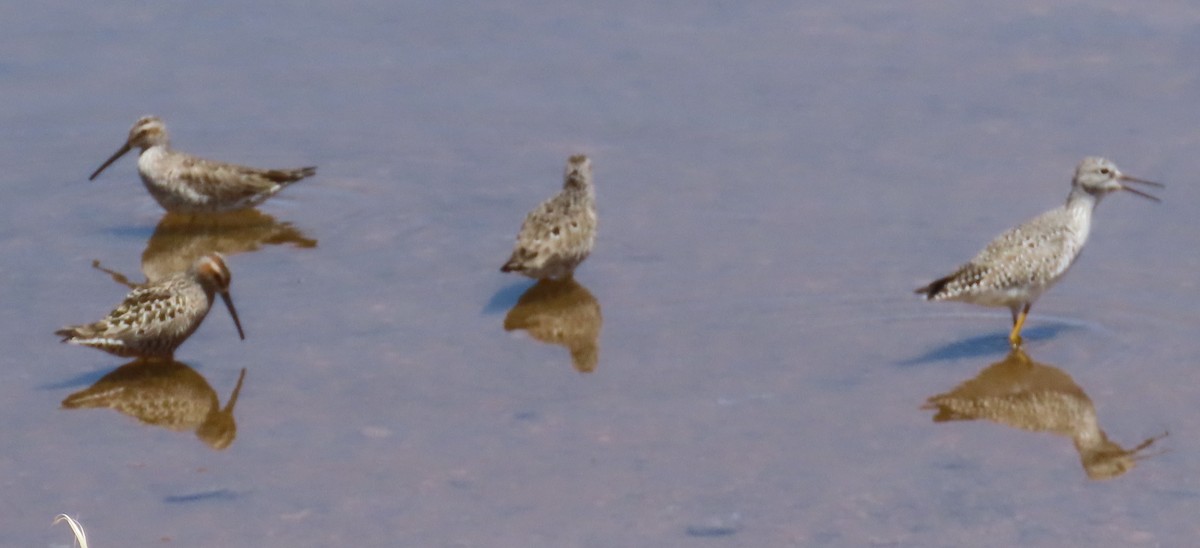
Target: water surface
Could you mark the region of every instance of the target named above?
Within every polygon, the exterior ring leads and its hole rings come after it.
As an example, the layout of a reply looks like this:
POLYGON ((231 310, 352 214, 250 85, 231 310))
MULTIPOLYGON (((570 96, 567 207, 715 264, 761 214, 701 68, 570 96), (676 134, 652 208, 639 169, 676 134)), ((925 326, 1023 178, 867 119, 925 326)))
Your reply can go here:
POLYGON ((535 3, 355 2, 194 6, 128 3, 0 6, 1 175, 9 199, 0 202, 0 341, 8 356, 1 374, 0 546, 65 545, 69 531, 48 526, 58 512, 79 517, 95 546, 743 546, 1184 545, 1196 537, 1200 497, 1194 403, 1200 396, 1196 269, 1200 72, 1200 12, 1185 1, 1142 6, 1108 2, 1049 7, 1041 3, 594 3, 586 7, 548 7, 535 3), (1037 303, 1027 327, 1029 358, 1065 374, 1087 395, 1105 435, 1124 449, 1169 430, 1133 468, 1110 480, 1090 480, 1070 439, 985 421, 939 423, 921 405, 1006 358, 1007 311, 917 301, 911 289, 951 270, 1004 228, 1063 202, 1074 165, 1088 154, 1108 155, 1130 174, 1167 183, 1162 205, 1116 195, 1101 203, 1089 247, 1066 280, 1037 303), (102 316, 127 290, 90 266, 94 259, 138 282, 213 246, 226 246, 245 342, 218 310, 176 354, 225 405, 245 368, 234 416, 237 436, 219 451, 189 430, 164 429, 113 411, 61 409, 63 401, 126 363, 99 352, 57 344, 54 329, 102 316), (320 173, 268 202, 239 228, 180 227, 147 196, 128 157, 90 183, 85 178, 120 144, 133 120, 148 112, 164 117, 177 148, 208 157, 274 168, 318 164, 320 173), (582 374, 565 340, 505 325, 533 283, 498 273, 524 213, 558 187, 565 158, 580 151, 594 158, 602 227, 596 251, 578 272, 570 303, 517 311, 524 318, 569 317, 576 342, 595 336, 596 358, 582 374))

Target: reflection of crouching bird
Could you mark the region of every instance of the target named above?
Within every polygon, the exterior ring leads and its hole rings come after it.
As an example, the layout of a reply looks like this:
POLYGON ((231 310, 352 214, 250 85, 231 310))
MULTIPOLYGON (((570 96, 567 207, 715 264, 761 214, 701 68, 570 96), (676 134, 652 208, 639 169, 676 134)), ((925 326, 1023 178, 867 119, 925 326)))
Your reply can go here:
POLYGON ((220 294, 233 319, 239 335, 244 340, 244 334, 229 293, 231 275, 221 255, 215 253, 199 258, 189 270, 133 289, 121 304, 102 320, 91 324, 66 327, 56 332, 67 343, 93 347, 118 356, 129 357, 172 357, 176 348, 196 330, 209 311, 216 294, 220 294))
POLYGON ((525 292, 505 317, 504 326, 505 331, 525 330, 534 338, 542 342, 569 348, 575 369, 583 373, 594 371, 598 362, 598 339, 603 321, 599 303, 589 291, 572 279, 558 280, 542 280, 525 292))
POLYGON ((949 392, 931 397, 922 408, 936 410, 934 422, 962 421, 984 419, 1015 428, 1037 432, 1047 432, 1072 438, 1086 473, 1093 479, 1108 479, 1124 474, 1146 455, 1138 454, 1166 434, 1146 440, 1129 451, 1109 439, 1099 425, 1094 406, 1087 394, 1061 369, 1032 361, 1024 352, 1016 348, 1003 360, 987 367, 974 378, 962 383, 949 392))
POLYGON ((225 407, 221 408, 217 394, 205 379, 193 369, 185 364, 173 361, 150 361, 138 360, 122 366, 106 375, 90 387, 67 397, 61 404, 66 409, 89 408, 110 408, 147 424, 177 431, 193 431, 206 445, 220 451, 231 445, 237 435, 233 412, 247 370, 243 369, 225 407))
POLYGON ((558 279, 570 277, 577 266, 588 257, 593 247, 597 224, 591 163, 587 156, 576 155, 569 158, 565 171, 563 190, 553 197, 543 202, 528 214, 520 229, 511 257, 501 268, 501 272, 518 272, 534 279, 558 279))

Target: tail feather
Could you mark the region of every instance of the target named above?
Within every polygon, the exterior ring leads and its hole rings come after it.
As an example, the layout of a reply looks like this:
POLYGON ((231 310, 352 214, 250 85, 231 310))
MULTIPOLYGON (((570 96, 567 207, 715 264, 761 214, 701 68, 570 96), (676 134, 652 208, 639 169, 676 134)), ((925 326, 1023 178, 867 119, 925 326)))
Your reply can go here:
POLYGON ((954 278, 954 275, 950 275, 945 277, 938 279, 923 287, 917 289, 913 292, 916 294, 924 295, 928 301, 936 298, 954 278))
POLYGON ((55 335, 62 337, 62 342, 66 342, 73 338, 78 337, 82 334, 78 331, 80 326, 73 326, 67 327, 55 331, 55 335))
POLYGON ((295 182, 308 177, 315 175, 317 167, 313 166, 294 169, 274 169, 265 171, 263 176, 272 181, 278 183, 288 183, 295 182))
POLYGON ((65 327, 54 332, 62 338, 62 342, 69 342, 77 344, 83 341, 94 339, 101 336, 108 330, 109 326, 106 322, 101 321, 95 323, 70 326, 65 327))
POLYGON ((518 246, 512 253, 507 261, 501 268, 501 272, 524 272, 526 269, 526 265, 529 260, 536 257, 536 253, 530 254, 526 248, 522 246, 518 246))

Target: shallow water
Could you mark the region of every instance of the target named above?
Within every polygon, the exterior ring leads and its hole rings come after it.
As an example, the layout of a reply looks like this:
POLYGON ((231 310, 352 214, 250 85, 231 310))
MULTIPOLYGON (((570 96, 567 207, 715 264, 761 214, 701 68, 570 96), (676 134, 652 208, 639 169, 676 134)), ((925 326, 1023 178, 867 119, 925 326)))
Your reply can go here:
POLYGON ((1184 545, 1196 537, 1200 495, 1194 403, 1200 395, 1195 215, 1200 81, 1200 11, 1184 1, 1137 7, 1118 2, 1046 8, 1042 2, 869 4, 723 3, 604 3, 581 7, 364 2, 294 6, 49 5, 0 7, 1 179, 11 198, 0 203, 0 340, 8 355, 1 373, 0 546, 66 545, 70 532, 49 522, 63 511, 81 519, 94 546, 397 546, 1184 545), (1132 175, 1168 183, 1159 205, 1121 194, 1101 203, 1087 251, 1064 282, 1038 301, 1026 329, 1028 358, 1065 374, 1091 402, 1098 428, 1125 450, 1169 430, 1117 479, 1091 481, 1071 438, 982 420, 936 423, 923 405, 1005 359, 1008 312, 916 300, 911 290, 966 260, 997 232, 1064 200, 1073 166, 1086 154, 1106 154, 1132 175), (114 372, 125 360, 57 343, 53 330, 101 317, 127 290, 90 266, 93 259, 137 282, 214 246, 227 251, 245 342, 219 309, 175 355, 226 405, 244 367, 233 440, 217 451, 194 430, 160 428, 110 410, 64 410, 60 402, 114 372), (319 165, 319 174, 266 203, 239 228, 178 227, 143 190, 129 156, 89 183, 85 178, 120 145, 134 119, 149 112, 165 118, 176 148, 208 157, 270 167, 319 165), (565 157, 581 151, 594 158, 601 229, 595 253, 578 271, 576 297, 516 314, 544 322, 556 314, 577 329, 563 339, 505 325, 533 283, 498 273, 525 211, 556 189, 565 157), (597 335, 595 361, 582 374, 566 343, 597 335))

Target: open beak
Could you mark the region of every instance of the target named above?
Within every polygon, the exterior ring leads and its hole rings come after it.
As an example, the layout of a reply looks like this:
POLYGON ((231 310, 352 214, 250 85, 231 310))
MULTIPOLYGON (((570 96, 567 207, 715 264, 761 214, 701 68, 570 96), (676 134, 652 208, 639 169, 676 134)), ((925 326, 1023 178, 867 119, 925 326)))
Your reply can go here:
MULTIPOLYGON (((1122 174, 1116 179, 1121 183, 1134 183, 1159 188, 1164 188, 1163 184, 1128 176, 1122 174)), ((1120 184, 1120 188, 1142 197, 1152 200, 1156 202, 1161 202, 1160 198, 1147 193, 1124 184, 1120 184)))
POLYGON ((127 142, 95 171, 89 178, 89 180, 93 180, 105 169, 122 156, 131 150, 131 145, 127 142))
POLYGON ((228 292, 220 292, 221 297, 230 313, 237 329, 240 339, 244 340, 245 338, 242 327, 231 298, 228 292))

